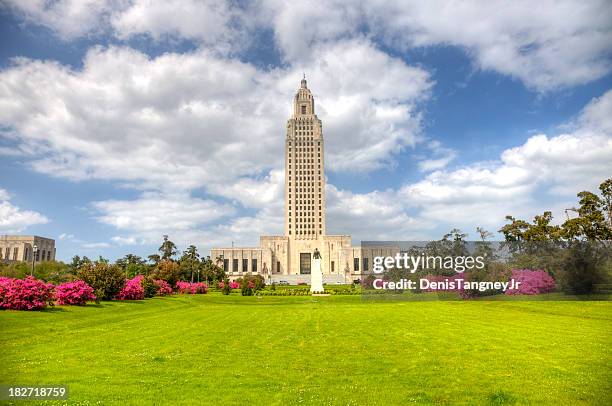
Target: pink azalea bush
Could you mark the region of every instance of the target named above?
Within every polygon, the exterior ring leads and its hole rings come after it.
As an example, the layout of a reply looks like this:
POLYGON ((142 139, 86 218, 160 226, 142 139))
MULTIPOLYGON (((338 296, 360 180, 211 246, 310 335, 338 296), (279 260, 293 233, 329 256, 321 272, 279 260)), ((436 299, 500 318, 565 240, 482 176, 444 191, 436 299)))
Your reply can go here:
POLYGON ((29 276, 24 279, 19 279, 0 277, 0 308, 4 309, 19 310, 37 310, 45 308, 47 304, 51 304, 54 299, 54 285, 50 283, 46 283, 31 276, 29 276))
POLYGON ((240 289, 240 285, 239 283, 235 281, 231 281, 229 284, 230 289, 240 289))
POLYGON ((521 282, 517 289, 508 289, 506 292, 507 295, 534 295, 551 292, 555 289, 555 281, 548 273, 543 270, 532 270, 526 269, 520 270, 516 269, 512 271, 511 281, 512 279, 516 282, 521 282))
POLYGON ((225 286, 225 283, 223 281, 219 281, 217 287, 222 290, 225 286))
POLYGON ((176 282, 176 287, 178 292, 184 294, 203 294, 207 293, 208 286, 202 282, 197 283, 193 283, 182 281, 176 282))
POLYGON ((248 284, 247 285, 249 289, 254 289, 255 287, 255 283, 252 281, 248 281, 248 284))
POLYGON ((159 296, 162 296, 171 295, 173 292, 172 288, 166 281, 162 280, 154 280, 154 283, 157 287, 157 293, 155 293, 159 296))
POLYGON ((93 288, 85 282, 81 280, 62 284, 56 287, 56 296, 59 305, 85 305, 87 301, 97 300, 96 299, 93 288))
POLYGON ((123 300, 140 300, 144 299, 145 295, 144 289, 142 285, 143 275, 138 275, 131 279, 127 280, 123 288, 116 297, 116 299, 123 300))

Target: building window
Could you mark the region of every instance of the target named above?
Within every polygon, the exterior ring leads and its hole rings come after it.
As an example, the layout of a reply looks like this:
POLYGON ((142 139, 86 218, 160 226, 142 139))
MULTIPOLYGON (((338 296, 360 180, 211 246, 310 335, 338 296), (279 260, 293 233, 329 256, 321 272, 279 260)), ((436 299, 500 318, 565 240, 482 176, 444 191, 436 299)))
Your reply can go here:
POLYGON ((303 105, 301 107, 301 114, 306 114, 306 107, 307 106, 303 105))
POLYGON ((276 266, 277 272, 281 273, 279 272, 281 272, 281 266, 280 261, 277 261, 276 266))
POLYGON ((223 268, 225 272, 229 272, 229 259, 223 259, 223 268))
POLYGON ((332 273, 335 272, 335 261, 331 261, 331 271, 332 273))
POLYGON ((18 251, 18 247, 14 247, 13 252, 13 260, 17 261, 18 251))
POLYGON ((243 273, 247 273, 248 271, 248 259, 242 259, 242 271, 243 273))
POLYGON ((257 259, 252 259, 251 264, 252 262, 252 272, 256 273, 257 271, 257 259))
POLYGON ((357 272, 359 271, 359 258, 354 258, 354 271, 357 272))
POLYGON ((363 268, 364 272, 367 272, 369 269, 369 263, 368 258, 363 258, 363 268))
POLYGON ((233 259, 232 267, 232 271, 235 272, 239 272, 239 264, 238 259, 233 259))
POLYGON ((5 249, 5 259, 8 260, 10 259, 10 249, 11 248, 7 247, 5 249))

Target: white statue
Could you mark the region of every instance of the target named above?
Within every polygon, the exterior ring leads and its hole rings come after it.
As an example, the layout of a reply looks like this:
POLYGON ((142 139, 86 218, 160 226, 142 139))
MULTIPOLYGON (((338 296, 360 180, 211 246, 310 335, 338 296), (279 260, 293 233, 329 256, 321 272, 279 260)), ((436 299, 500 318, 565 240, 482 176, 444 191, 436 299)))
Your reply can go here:
POLYGON ((310 293, 324 293, 323 283, 323 279, 321 263, 321 256, 317 248, 315 248, 312 261, 311 268, 311 282, 310 293))

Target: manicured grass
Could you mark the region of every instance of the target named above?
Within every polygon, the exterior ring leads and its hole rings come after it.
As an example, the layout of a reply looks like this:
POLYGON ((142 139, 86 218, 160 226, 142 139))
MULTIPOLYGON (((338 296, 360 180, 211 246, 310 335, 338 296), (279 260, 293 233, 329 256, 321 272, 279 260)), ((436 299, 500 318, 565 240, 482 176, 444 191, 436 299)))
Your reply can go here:
POLYGON ((99 404, 373 404, 611 404, 612 360, 612 306, 610 302, 436 301, 400 302, 364 302, 359 296, 305 297, 228 297, 216 294, 159 298, 136 302, 113 302, 83 307, 64 307, 42 312, 0 311, 0 384, 68 384, 70 397, 68 403, 99 404))

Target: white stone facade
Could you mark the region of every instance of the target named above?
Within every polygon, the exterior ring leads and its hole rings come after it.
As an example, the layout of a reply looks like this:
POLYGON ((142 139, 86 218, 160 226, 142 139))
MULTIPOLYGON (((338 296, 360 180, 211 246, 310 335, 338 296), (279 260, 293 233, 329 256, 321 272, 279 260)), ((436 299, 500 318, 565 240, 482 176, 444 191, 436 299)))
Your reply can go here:
POLYGON ((0 261, 25 261, 30 262, 34 259, 35 262, 50 261, 55 260, 56 251, 55 246, 55 241, 52 239, 36 236, 0 235, 0 261), (37 253, 33 254, 33 247, 35 244, 37 248, 37 253))

